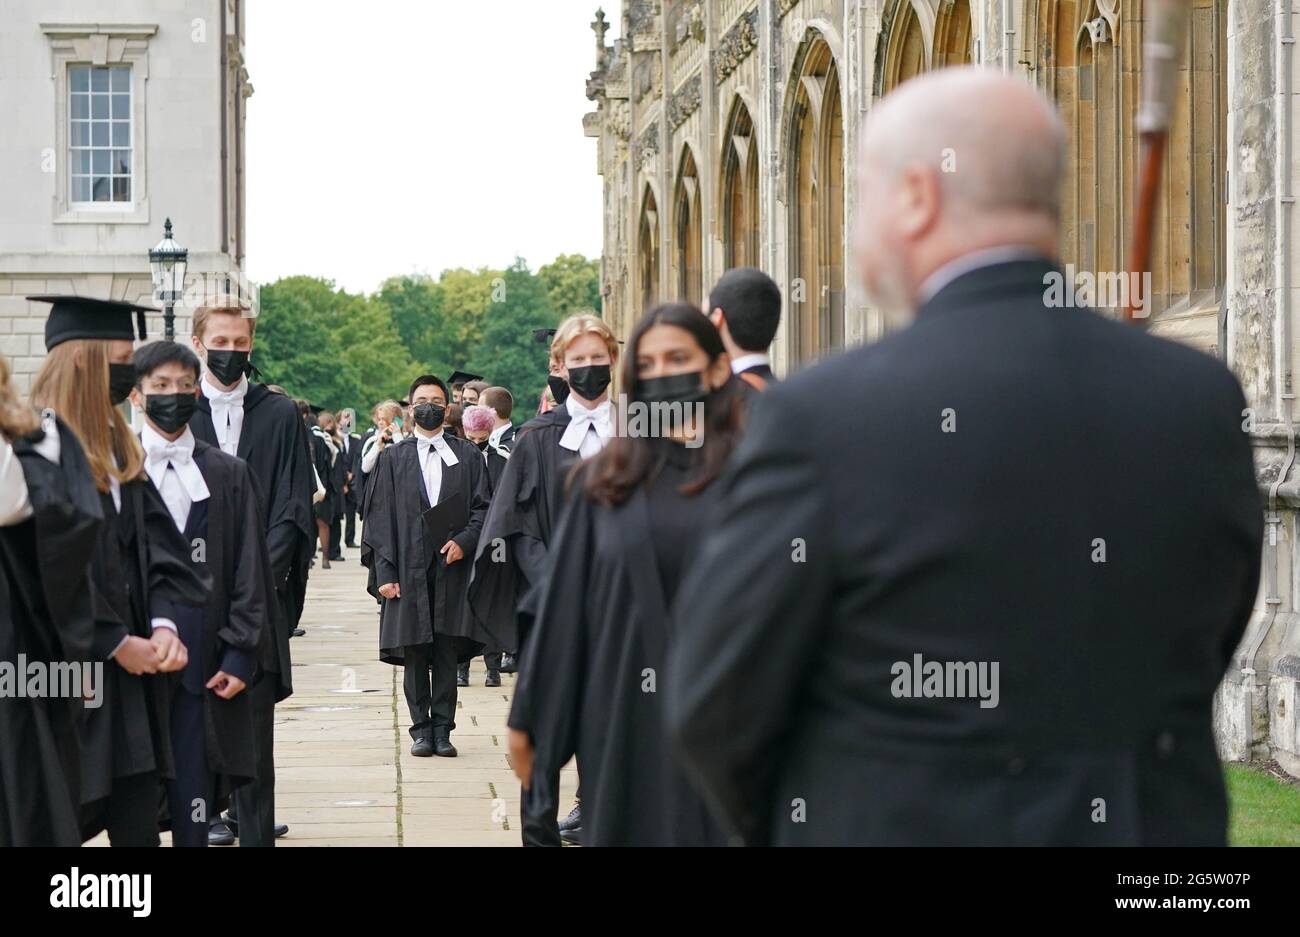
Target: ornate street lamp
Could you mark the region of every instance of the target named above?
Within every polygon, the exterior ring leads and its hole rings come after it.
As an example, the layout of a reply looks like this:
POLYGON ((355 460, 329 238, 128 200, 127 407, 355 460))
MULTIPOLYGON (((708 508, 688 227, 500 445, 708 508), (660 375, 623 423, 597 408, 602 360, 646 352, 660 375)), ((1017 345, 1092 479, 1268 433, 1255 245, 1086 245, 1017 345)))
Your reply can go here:
POLYGON ((148 252, 156 298, 164 304, 164 337, 168 340, 174 340, 174 304, 183 297, 188 250, 177 243, 172 237, 172 224, 169 217, 165 223, 164 239, 148 252))

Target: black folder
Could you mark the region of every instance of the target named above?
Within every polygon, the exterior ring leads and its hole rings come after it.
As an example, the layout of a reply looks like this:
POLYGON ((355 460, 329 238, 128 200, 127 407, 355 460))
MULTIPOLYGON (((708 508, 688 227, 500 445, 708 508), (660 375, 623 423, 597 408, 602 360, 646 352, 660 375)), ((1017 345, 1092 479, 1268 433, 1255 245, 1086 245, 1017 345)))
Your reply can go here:
POLYGON ((429 539, 435 551, 439 550, 453 535, 466 527, 469 519, 466 501, 463 494, 458 491, 449 497, 422 513, 422 517, 429 539))

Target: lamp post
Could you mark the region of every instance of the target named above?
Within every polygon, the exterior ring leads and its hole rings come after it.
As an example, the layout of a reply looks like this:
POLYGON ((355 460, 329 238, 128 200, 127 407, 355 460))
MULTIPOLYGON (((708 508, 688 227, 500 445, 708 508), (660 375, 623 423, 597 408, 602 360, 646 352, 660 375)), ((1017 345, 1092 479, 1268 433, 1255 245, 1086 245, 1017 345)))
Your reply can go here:
POLYGON ((177 243, 172 236, 172 224, 169 217, 165 223, 164 239, 148 252, 156 298, 164 304, 164 339, 174 341, 174 304, 183 297, 188 250, 177 243))

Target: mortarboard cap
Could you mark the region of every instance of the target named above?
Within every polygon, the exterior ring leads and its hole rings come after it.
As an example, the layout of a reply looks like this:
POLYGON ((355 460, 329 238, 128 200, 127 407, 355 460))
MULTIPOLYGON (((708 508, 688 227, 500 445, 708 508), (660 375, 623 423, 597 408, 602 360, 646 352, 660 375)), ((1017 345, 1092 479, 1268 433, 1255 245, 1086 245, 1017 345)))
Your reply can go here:
POLYGON ((45 324, 45 343, 47 351, 64 342, 77 339, 116 340, 135 341, 136 333, 132 326, 132 313, 135 313, 135 322, 140 340, 147 338, 144 316, 145 311, 157 311, 156 307, 146 306, 135 303, 65 295, 42 294, 25 297, 30 301, 50 303, 52 307, 45 324))
POLYGON ((458 370, 451 374, 447 382, 449 385, 464 384, 474 381, 480 381, 484 378, 480 375, 458 370))

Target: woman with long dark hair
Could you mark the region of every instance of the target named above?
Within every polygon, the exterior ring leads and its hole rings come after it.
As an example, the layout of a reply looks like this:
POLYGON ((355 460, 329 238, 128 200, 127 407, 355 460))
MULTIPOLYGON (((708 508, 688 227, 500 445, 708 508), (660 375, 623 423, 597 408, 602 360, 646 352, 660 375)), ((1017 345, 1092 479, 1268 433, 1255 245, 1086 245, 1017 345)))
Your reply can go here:
POLYGON ((718 845, 726 840, 674 762, 663 738, 662 689, 673 676, 664 670, 673 628, 670 612, 676 590, 697 546, 701 522, 715 498, 714 483, 741 433, 745 406, 719 335, 699 309, 681 302, 657 306, 642 319, 626 345, 623 380, 627 401, 616 437, 597 455, 577 467, 570 482, 574 490, 551 549, 553 566, 542 592, 518 679, 531 683, 532 717, 528 732, 511 730, 512 761, 525 787, 524 823, 555 824, 542 805, 555 803, 560 768, 576 753, 582 772, 583 843, 593 845, 718 845))

